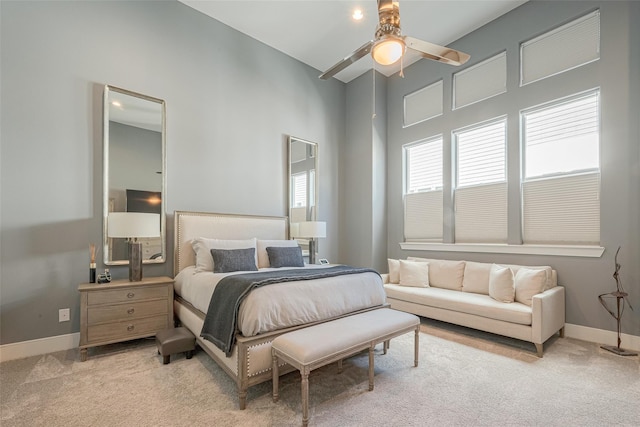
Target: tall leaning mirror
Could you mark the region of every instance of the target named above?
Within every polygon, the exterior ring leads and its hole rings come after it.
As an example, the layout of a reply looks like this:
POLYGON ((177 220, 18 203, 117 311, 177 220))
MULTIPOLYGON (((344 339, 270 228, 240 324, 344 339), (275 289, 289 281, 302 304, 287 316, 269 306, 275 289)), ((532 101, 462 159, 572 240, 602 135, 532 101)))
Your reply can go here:
POLYGON ((142 263, 163 263, 166 259, 165 194, 165 104, 163 100, 107 85, 104 90, 103 187, 103 246, 104 264, 109 265, 125 265, 129 263, 129 250, 128 239, 135 239, 142 244, 142 263), (138 233, 155 237, 113 237, 118 218, 122 224, 123 215, 113 214, 123 212, 156 214, 143 216, 157 222, 150 227, 160 232, 154 232, 131 230, 126 229, 133 227, 131 222, 124 224, 124 230, 118 232, 127 235, 138 233), (107 229, 111 217, 112 230, 107 229))
POLYGON ((303 251, 303 255, 309 256, 309 240, 298 236, 298 223, 308 221, 316 221, 317 216, 318 196, 318 148, 316 143, 291 136, 288 139, 289 192, 288 196, 289 206, 289 217, 291 228, 291 236, 297 239, 303 251))

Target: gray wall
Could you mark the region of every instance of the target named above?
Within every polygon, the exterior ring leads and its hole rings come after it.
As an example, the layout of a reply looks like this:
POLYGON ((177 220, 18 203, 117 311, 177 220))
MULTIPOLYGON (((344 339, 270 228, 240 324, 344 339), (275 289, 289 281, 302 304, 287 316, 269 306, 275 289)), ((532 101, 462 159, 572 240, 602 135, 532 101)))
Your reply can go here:
MULTIPOLYGON (((640 336, 640 274, 640 235, 638 225, 638 214, 640 206, 639 181, 639 113, 638 84, 640 69, 638 64, 639 34, 637 22, 640 18, 638 2, 557 2, 529 2, 452 44, 454 48, 473 54, 469 66, 507 49, 508 93, 451 112, 451 76, 456 69, 429 61, 421 61, 406 69, 404 79, 394 76, 388 80, 388 253, 390 257, 423 256, 439 258, 536 265, 550 265, 557 269, 560 283, 566 287, 568 323, 615 331, 615 322, 598 302, 597 295, 615 290, 613 257, 618 246, 622 246, 619 261, 622 265, 621 276, 636 311, 627 310, 623 318, 623 332, 640 336), (447 143, 451 130, 505 114, 508 118, 509 178, 518 180, 518 117, 521 109, 595 87, 601 87, 601 243, 606 249, 601 258, 588 258, 467 253, 402 251, 398 245, 403 239, 402 178, 402 145, 443 132, 447 143), (571 71, 522 87, 518 86, 519 43, 598 8, 601 10, 601 60, 571 71), (404 95, 440 79, 444 78, 445 98, 445 115, 404 129, 402 125, 402 101, 404 95)), ((518 201, 512 199, 509 206, 514 208, 509 217, 510 243, 519 240, 518 208, 518 201)))
MULTIPOLYGON (((328 222, 328 236, 320 244, 320 257, 338 259, 338 156, 345 130, 345 85, 337 81, 319 81, 318 71, 227 27, 178 2, 113 2, 1 2, 1 137, 0 332, 2 344, 70 333, 79 331, 79 283, 88 281, 89 243, 100 245, 102 238, 102 94, 105 83, 166 100, 167 110, 167 190, 166 195, 168 260, 172 260, 173 211, 192 210, 265 215, 286 215, 286 136, 290 134, 319 143, 320 181, 319 219, 328 222), (58 323, 58 309, 71 307, 71 322, 58 323)), ((172 261, 161 265, 145 266, 145 275, 173 275, 172 261)), ((127 267, 111 267, 114 277, 125 278, 127 267)))

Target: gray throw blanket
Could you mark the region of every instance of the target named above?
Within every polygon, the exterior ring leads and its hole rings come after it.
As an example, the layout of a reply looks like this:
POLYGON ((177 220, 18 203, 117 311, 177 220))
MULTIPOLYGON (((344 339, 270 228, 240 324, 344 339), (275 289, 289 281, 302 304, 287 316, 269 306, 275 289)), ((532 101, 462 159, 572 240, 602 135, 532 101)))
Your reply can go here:
POLYGON ((240 304, 252 289, 276 283, 324 278, 357 273, 372 272, 379 274, 375 270, 364 268, 356 268, 344 265, 336 266, 335 267, 270 271, 266 272, 245 273, 224 277, 217 285, 213 293, 200 335, 224 351, 227 357, 231 356, 236 334, 237 320, 240 304))

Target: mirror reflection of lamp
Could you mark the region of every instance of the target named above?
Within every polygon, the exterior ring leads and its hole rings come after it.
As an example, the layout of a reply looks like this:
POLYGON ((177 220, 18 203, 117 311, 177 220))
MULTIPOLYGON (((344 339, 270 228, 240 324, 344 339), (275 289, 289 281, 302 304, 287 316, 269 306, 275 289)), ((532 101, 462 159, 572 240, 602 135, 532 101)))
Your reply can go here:
POLYGON ((126 238, 128 241, 129 265, 129 281, 133 282, 142 280, 142 243, 137 240, 139 238, 156 237, 160 237, 160 215, 153 213, 123 212, 112 212, 108 214, 107 237, 112 238, 126 238))
POLYGON ((306 221, 304 222, 300 222, 298 228, 298 236, 304 238, 309 238, 309 264, 316 264, 316 243, 315 238, 326 238, 326 222, 318 221, 306 221))

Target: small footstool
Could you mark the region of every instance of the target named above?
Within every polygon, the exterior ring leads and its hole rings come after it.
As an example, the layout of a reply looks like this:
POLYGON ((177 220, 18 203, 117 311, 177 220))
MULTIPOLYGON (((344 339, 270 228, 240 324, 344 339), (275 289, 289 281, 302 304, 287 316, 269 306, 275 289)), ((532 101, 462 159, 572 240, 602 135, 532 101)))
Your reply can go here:
POLYGON ((163 364, 170 364, 170 355, 175 353, 186 352, 186 358, 191 360, 195 346, 195 337, 186 327, 177 327, 159 331, 156 335, 157 352, 163 356, 163 364))

